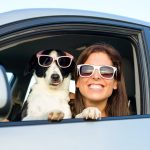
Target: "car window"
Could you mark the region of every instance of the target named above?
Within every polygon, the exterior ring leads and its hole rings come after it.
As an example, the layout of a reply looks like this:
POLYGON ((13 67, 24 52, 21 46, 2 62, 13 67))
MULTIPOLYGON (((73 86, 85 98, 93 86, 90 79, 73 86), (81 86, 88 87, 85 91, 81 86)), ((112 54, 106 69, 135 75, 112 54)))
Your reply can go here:
MULTIPOLYGON (((18 55, 15 58, 13 57, 10 58, 9 55, 3 55, 6 56, 2 58, 3 63, 7 63, 8 67, 13 71, 8 73, 9 82, 11 83, 13 81, 14 75, 12 72, 16 72, 15 73, 17 79, 14 86, 12 91, 14 104, 13 108, 14 108, 14 114, 12 111, 11 115, 12 114, 10 118, 14 117, 19 111, 26 100, 30 92, 32 86, 35 82, 35 80, 32 73, 30 72, 29 74, 25 75, 24 74, 26 66, 29 64, 30 60, 35 53, 35 52, 40 50, 43 49, 53 48, 54 49, 60 49, 64 50, 67 49, 70 53, 74 55, 75 59, 80 55, 81 51, 91 44, 101 42, 106 42, 113 45, 115 48, 119 50, 123 59, 124 67, 125 80, 127 84, 126 83, 126 87, 130 104, 133 114, 137 113, 136 107, 137 109, 137 100, 139 101, 140 100, 140 96, 136 95, 136 88, 140 88, 134 84, 138 83, 137 82, 135 83, 134 61, 136 61, 136 56, 134 60, 133 57, 133 49, 136 49, 136 47, 132 45, 130 39, 126 40, 128 39, 120 37, 115 37, 111 35, 97 35, 93 33, 92 35, 88 34, 77 34, 71 33, 73 34, 68 34, 62 35, 62 34, 55 36, 55 35, 47 38, 35 40, 29 42, 25 42, 11 48, 10 54, 13 55, 13 53, 18 55), (8 59, 11 59, 11 63, 9 63, 4 61, 8 59), (17 111, 15 108, 18 108, 17 111), (139 100, 137 99, 139 96, 139 100), (19 50, 21 49, 22 51, 19 50)), ((74 81, 70 81, 70 92, 73 93, 75 92, 75 85, 74 81)), ((9 54, 9 49, 8 51, 6 50, 9 54)), ((137 111, 140 112, 140 110, 137 111)), ((137 80, 138 82, 138 77, 137 80)))

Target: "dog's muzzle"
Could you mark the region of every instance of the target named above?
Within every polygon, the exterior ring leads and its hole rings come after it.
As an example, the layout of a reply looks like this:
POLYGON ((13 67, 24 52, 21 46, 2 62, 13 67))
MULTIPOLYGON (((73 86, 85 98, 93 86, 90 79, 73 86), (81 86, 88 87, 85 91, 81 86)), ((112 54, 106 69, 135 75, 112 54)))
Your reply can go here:
POLYGON ((60 84, 61 80, 60 79, 60 75, 55 73, 56 74, 52 74, 51 77, 51 85, 52 85, 56 86, 60 84))

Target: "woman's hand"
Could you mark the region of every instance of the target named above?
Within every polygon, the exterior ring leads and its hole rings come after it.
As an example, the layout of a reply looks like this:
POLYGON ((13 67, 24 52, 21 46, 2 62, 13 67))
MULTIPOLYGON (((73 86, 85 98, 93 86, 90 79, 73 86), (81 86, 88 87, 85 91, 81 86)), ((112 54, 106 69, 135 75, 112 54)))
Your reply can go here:
POLYGON ((75 116, 77 117, 74 118, 79 118, 90 119, 94 120, 99 119, 101 119, 101 112, 98 108, 94 107, 88 107, 86 108, 82 111, 83 112, 75 116))

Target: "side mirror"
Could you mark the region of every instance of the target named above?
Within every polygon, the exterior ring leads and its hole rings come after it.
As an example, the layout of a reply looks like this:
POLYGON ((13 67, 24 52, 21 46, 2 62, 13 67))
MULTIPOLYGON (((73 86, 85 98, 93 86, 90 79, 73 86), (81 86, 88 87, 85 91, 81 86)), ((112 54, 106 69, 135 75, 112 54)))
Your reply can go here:
POLYGON ((10 88, 8 82, 7 75, 6 77, 6 72, 3 66, 0 65, 0 121, 6 118, 8 115, 10 111, 11 107, 11 97, 10 88))

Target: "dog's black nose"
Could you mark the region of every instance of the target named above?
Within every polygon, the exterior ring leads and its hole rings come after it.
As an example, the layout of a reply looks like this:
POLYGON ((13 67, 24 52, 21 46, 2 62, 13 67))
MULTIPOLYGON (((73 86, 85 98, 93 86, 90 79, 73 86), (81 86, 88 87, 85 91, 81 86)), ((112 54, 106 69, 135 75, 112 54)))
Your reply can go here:
POLYGON ((60 77, 59 74, 52 74, 51 77, 52 80, 57 81, 58 81, 60 77))

